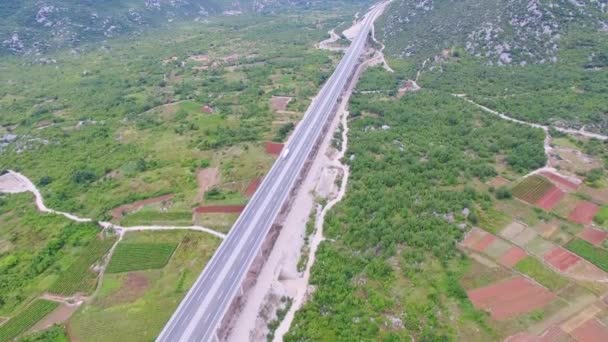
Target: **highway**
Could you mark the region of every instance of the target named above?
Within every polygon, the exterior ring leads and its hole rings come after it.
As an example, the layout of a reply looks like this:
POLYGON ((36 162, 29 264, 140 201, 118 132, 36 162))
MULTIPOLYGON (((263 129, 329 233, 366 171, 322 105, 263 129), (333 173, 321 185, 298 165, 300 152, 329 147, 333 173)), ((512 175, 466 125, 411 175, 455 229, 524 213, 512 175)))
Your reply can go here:
POLYGON ((233 300, 239 293, 241 284, 250 268, 282 206, 285 202, 314 146, 322 134, 322 128, 329 120, 336 104, 349 78, 353 74, 363 52, 371 26, 379 7, 373 7, 364 18, 361 29, 332 75, 324 85, 298 125, 283 153, 277 160, 223 242, 183 300, 156 340, 160 342, 191 341, 216 341, 216 331, 233 300))

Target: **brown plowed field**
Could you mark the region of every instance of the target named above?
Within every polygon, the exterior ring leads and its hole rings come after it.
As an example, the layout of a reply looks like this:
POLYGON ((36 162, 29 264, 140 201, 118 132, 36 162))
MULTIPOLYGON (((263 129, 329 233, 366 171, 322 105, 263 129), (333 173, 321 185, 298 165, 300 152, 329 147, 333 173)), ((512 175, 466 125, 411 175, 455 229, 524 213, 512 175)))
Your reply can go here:
POLYGON ((492 317, 497 320, 505 320, 540 308, 551 302, 556 296, 545 288, 524 277, 519 276, 490 285, 472 290, 467 293, 470 299, 476 308, 489 311, 492 317))
POLYGON ((579 342, 604 342, 608 341, 608 328, 596 319, 590 319, 571 332, 571 335, 579 342))
POLYGON ((120 219, 126 211, 127 212, 134 211, 139 209, 146 205, 164 202, 169 200, 173 198, 174 194, 167 194, 169 195, 158 196, 160 197, 151 198, 134 202, 130 204, 125 204, 118 207, 112 210, 111 214, 114 219, 120 219))
POLYGON ((245 205, 209 205, 207 206, 203 206, 195 208, 195 212, 198 213, 239 213, 243 211, 245 207, 245 205))
POLYGON ((282 96, 272 96, 270 106, 272 110, 277 111, 284 111, 286 110, 289 103, 292 99, 292 97, 282 96))
POLYGON ((552 172, 548 172, 544 171, 546 172, 541 172, 541 174, 553 182, 557 185, 564 188, 565 190, 574 191, 578 189, 581 183, 577 183, 573 182, 566 178, 558 174, 556 174, 552 172))
POLYGON ((262 182, 262 178, 255 178, 257 179, 253 179, 248 185, 246 189, 245 193, 247 197, 252 197, 257 189, 261 183, 262 182))
POLYGON ((284 144, 271 142, 267 142, 266 141, 265 146, 266 153, 274 155, 279 155, 281 152, 284 146, 284 144))
POLYGON ((503 265, 507 267, 512 267, 527 256, 526 252, 522 249, 516 246, 512 246, 500 259, 499 262, 503 265))
POLYGON ((597 246, 601 245, 601 244, 608 236, 608 232, 588 227, 585 227, 578 235, 580 238, 593 244, 597 246))
POLYGON ((497 176, 489 181, 487 184, 496 188, 509 185, 511 182, 503 177, 499 176, 497 176))
POLYGON ((573 211, 569 215, 569 219, 574 222, 582 224, 590 224, 595 216, 599 210, 599 207, 593 203, 584 201, 577 205, 573 211))
POLYGON ((485 235, 481 239, 471 246, 471 250, 472 249, 478 252, 482 252, 496 239, 493 235, 489 234, 485 235))
POLYGON ((582 259, 578 256, 563 248, 558 246, 548 252, 544 255, 544 259, 550 264, 559 270, 564 271, 571 267, 582 259))
POLYGON ((545 193, 539 200, 537 200, 535 204, 539 207, 547 211, 552 210, 559 202, 563 197, 565 193, 557 187, 553 186, 550 190, 545 193))

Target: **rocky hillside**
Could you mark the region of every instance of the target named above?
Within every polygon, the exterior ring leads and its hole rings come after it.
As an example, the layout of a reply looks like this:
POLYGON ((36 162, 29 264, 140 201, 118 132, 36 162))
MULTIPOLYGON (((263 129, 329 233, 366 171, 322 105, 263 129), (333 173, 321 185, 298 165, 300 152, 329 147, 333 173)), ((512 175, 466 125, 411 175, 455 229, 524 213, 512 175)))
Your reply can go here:
MULTIPOLYGON (((319 7, 337 3, 340 1, 304 0, 1 0, 0 8, 0 54, 39 54, 58 47, 74 47, 85 41, 113 37, 126 33, 139 32, 148 27, 154 27, 180 20, 203 20, 209 16, 220 15, 230 16, 251 13, 271 12, 283 8, 301 9, 307 7, 319 7)), ((352 3, 358 0, 344 0, 352 3)))
POLYGON ((386 43, 389 54, 400 57, 413 56, 427 57, 435 55, 444 49, 455 47, 461 47, 474 56, 487 57, 490 64, 519 64, 555 62, 560 44, 560 37, 573 26, 589 30, 608 31, 608 9, 607 0, 395 0, 380 26, 381 36, 386 43))

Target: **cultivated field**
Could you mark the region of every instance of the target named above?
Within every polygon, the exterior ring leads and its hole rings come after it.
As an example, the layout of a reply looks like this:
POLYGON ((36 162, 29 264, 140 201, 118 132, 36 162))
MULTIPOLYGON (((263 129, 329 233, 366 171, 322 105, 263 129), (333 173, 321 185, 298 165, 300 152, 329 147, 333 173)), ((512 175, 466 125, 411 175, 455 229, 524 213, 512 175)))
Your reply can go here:
POLYGON ((141 270, 163 268, 167 263, 178 245, 167 243, 119 243, 113 254, 106 271, 109 273, 117 273, 141 270))
POLYGON ((92 270, 92 266, 102 258, 109 250, 116 240, 115 238, 106 238, 104 239, 97 239, 91 242, 66 269, 62 271, 58 279, 48 288, 48 292, 61 295, 72 295, 77 293, 88 294, 94 290, 97 284, 98 274, 92 270))
POLYGON ((550 181, 543 177, 537 175, 533 175, 526 178, 515 186, 513 189, 513 195, 531 204, 536 204, 542 207, 552 208, 557 201, 561 200, 560 190, 555 187, 550 181))
MULTIPOLYGON (((119 245, 143 246, 158 244, 169 246, 177 246, 164 268, 139 271, 130 271, 119 273, 106 273, 98 295, 74 315, 67 325, 71 335, 82 341, 122 341, 126 340, 149 341, 156 337, 219 244, 221 240, 206 233, 172 231, 170 232, 148 232, 128 233, 119 245)), ((131 260, 139 268, 148 267, 149 257, 137 258, 128 255, 121 260, 131 260)), ((151 259, 160 260, 156 255, 151 259)), ((133 250, 128 246, 127 252, 133 250)))
POLYGON ((19 313, 18 313, 0 326, 0 341, 10 341, 27 330, 34 325, 45 316, 57 308, 59 304, 55 302, 44 300, 36 300, 19 313))

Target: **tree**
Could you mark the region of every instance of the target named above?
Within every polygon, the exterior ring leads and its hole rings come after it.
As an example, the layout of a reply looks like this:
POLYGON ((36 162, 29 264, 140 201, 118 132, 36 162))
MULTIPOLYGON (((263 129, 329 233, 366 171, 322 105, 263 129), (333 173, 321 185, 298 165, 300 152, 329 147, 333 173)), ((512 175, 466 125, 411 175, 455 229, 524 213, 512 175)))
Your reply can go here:
POLYGON ((512 197, 512 193, 511 190, 506 187, 503 186, 503 187, 498 188, 495 193, 496 198, 502 200, 506 199, 510 199, 512 197))

